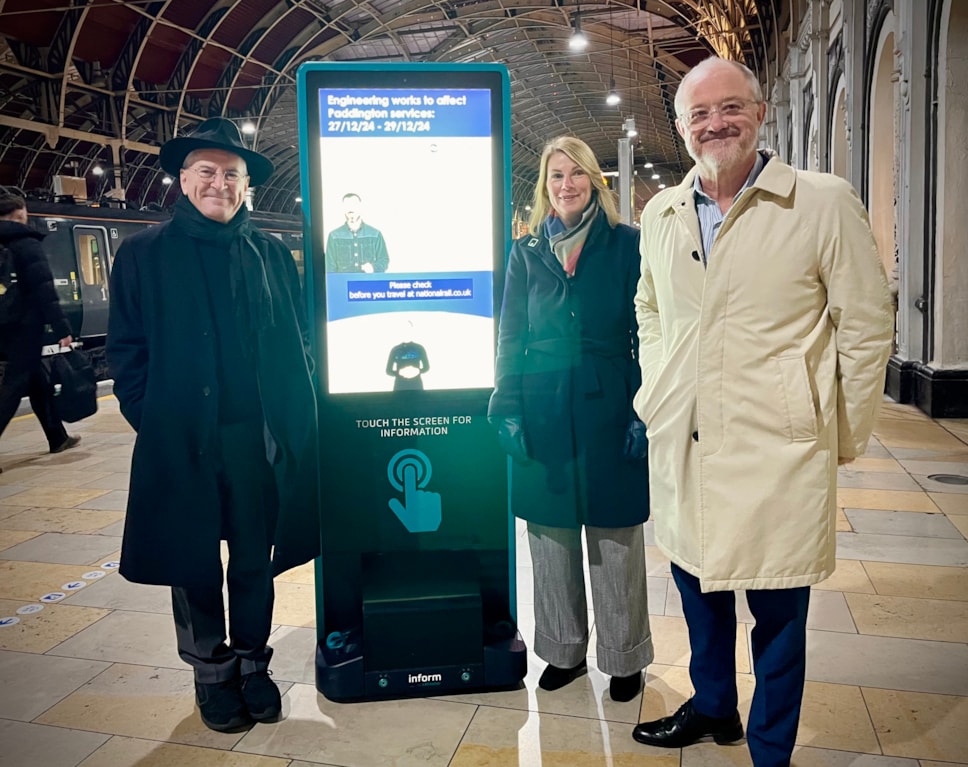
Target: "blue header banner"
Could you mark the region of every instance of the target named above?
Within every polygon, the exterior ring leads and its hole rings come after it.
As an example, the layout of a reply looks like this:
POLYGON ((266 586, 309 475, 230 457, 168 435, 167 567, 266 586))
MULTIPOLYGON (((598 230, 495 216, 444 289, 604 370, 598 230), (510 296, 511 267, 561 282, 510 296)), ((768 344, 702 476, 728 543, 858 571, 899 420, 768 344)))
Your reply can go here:
POLYGON ((320 132, 322 137, 390 136, 400 137, 491 137, 491 96, 487 89, 401 89, 328 88, 319 90, 320 106, 320 132))
POLYGON ((435 273, 396 274, 389 278, 386 274, 365 275, 332 273, 328 275, 328 320, 332 321, 350 317, 401 311, 433 311, 448 312, 489 318, 493 316, 493 276, 491 272, 449 272, 435 273))

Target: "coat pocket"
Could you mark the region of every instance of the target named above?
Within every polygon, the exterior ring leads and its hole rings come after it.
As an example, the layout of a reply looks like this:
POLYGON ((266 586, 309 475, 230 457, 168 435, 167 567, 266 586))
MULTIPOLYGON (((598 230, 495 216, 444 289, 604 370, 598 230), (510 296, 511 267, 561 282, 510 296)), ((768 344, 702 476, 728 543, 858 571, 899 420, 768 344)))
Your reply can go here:
POLYGON ((782 393, 786 407, 788 436, 793 442, 815 440, 818 435, 818 417, 812 394, 806 362, 802 355, 775 357, 782 385, 782 393))

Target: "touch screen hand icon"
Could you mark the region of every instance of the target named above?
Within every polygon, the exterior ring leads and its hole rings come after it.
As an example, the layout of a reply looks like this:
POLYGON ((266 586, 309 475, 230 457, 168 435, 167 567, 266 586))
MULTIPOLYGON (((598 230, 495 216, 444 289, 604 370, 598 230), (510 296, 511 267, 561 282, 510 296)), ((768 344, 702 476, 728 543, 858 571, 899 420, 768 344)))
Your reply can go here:
POLYGON ((389 507, 408 531, 412 533, 429 532, 436 531, 440 526, 442 517, 440 494, 419 489, 427 486, 432 474, 431 464, 427 456, 420 451, 412 449, 406 449, 395 454, 388 463, 387 472, 389 482, 395 489, 404 493, 403 502, 396 498, 391 498, 388 502, 389 507))

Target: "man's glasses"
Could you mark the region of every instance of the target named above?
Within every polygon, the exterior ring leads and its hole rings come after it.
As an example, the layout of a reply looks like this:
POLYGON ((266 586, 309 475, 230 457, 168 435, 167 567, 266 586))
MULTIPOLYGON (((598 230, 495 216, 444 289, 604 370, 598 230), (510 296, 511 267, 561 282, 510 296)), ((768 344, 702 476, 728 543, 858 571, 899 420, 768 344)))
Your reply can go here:
POLYGON ((221 174, 225 184, 230 186, 238 184, 242 179, 248 176, 237 170, 231 169, 223 171, 209 166, 198 166, 184 169, 193 172, 203 181, 207 183, 211 183, 221 174))
POLYGON ((711 121, 713 114, 718 112, 723 119, 728 119, 737 117, 744 113, 749 106, 760 103, 754 100, 738 99, 731 99, 711 107, 701 106, 689 110, 680 115, 680 119, 688 128, 698 128, 703 127, 711 121))

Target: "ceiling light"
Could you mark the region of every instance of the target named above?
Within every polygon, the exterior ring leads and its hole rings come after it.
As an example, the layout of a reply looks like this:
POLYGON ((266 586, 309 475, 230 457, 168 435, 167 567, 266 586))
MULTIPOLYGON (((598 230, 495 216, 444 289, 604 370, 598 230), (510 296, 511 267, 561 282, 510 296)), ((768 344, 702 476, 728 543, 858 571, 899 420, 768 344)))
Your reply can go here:
POLYGON ((162 179, 161 183, 166 186, 170 185, 174 182, 173 181, 172 177, 166 175, 162 179))
POLYGON ((294 201, 297 203, 302 203, 303 199, 301 196, 298 196, 294 198, 294 201))
POLYGON ((251 121, 248 120, 242 123, 241 128, 241 132, 247 135, 251 135, 255 134, 256 130, 255 124, 251 121))
POLYGON ((569 48, 573 51, 579 52, 585 50, 588 45, 588 39, 581 29, 580 12, 576 12, 574 19, 574 24, 572 36, 569 40, 569 48))
POLYGON ((660 179, 660 175, 657 173, 653 173, 651 177, 653 179, 651 180, 656 180, 660 179))
POLYGON ((100 176, 104 174, 104 169, 96 163, 92 169, 92 173, 97 176, 100 176))
POLYGON ((612 79, 609 92, 606 97, 606 104, 610 106, 616 106, 621 102, 621 98, 615 88, 615 83, 612 79))
POLYGON ((622 127, 626 132, 627 138, 633 138, 638 135, 635 124, 635 120, 634 117, 629 117, 624 120, 622 127))
POLYGON ((643 168, 648 169, 652 168, 653 167, 653 163, 651 162, 646 162, 645 164, 644 162, 643 168))
POLYGON ((663 189, 666 188, 666 184, 662 183, 661 182, 658 186, 659 189, 663 189))

